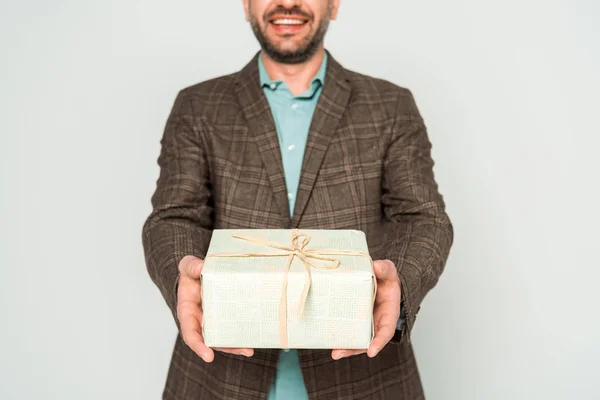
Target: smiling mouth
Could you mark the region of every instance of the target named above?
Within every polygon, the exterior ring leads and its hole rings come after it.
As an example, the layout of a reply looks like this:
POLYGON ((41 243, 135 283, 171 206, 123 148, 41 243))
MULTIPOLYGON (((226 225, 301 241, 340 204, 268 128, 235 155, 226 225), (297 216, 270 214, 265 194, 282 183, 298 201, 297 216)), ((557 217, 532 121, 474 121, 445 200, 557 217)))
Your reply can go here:
POLYGON ((269 24, 279 31, 293 31, 298 30, 309 22, 310 18, 306 15, 299 12, 280 12, 282 11, 273 13, 269 19, 269 24))
POLYGON ((289 18, 276 18, 278 19, 274 19, 270 20, 270 23, 274 25, 283 26, 297 26, 306 24, 309 21, 305 19, 289 18))

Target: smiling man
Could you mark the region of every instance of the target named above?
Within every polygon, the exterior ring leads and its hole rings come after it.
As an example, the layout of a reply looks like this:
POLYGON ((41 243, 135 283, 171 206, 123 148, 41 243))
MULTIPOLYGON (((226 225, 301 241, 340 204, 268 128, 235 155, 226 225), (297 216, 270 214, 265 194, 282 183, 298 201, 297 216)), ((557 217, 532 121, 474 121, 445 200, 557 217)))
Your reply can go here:
POLYGON ((143 227, 143 242, 149 274, 160 290, 172 312, 179 330, 164 392, 163 399, 284 399, 424 399, 424 395, 409 337, 423 298, 436 284, 443 270, 453 241, 453 231, 434 177, 430 141, 411 92, 391 83, 344 69, 323 46, 330 19, 335 20, 341 0, 244 0, 245 14, 262 49, 240 72, 190 86, 178 94, 164 131, 159 159, 160 174, 152 200, 153 210, 143 227), (210 349, 203 343, 200 275, 213 229, 357 229, 365 231, 378 283, 374 310, 375 336, 368 350, 340 350, 210 349))

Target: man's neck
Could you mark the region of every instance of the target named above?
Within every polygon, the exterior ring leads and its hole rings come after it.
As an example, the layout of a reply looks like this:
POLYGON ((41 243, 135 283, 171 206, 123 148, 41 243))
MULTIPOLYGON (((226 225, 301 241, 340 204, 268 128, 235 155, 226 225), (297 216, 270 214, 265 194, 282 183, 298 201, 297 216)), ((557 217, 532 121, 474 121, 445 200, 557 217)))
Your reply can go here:
POLYGON ((293 95, 297 95, 307 90, 310 86, 313 79, 319 70, 323 61, 325 53, 324 47, 321 47, 315 54, 315 55, 305 62, 300 64, 284 64, 278 63, 271 59, 263 52, 261 52, 262 61, 266 71, 272 80, 283 80, 293 95))

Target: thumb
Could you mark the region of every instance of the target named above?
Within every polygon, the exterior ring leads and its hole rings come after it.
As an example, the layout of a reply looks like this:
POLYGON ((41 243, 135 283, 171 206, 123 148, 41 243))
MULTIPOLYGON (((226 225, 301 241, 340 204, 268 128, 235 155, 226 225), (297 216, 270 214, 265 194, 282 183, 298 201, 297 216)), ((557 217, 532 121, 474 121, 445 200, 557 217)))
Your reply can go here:
POLYGON ((204 261, 198 257, 192 256, 185 256, 180 262, 179 266, 179 270, 180 274, 189 278, 195 279, 199 279, 200 277, 204 261))
POLYGON ((373 262, 374 273, 377 279, 384 280, 392 279, 396 277, 397 273, 395 266, 393 262, 389 260, 377 260, 373 262))

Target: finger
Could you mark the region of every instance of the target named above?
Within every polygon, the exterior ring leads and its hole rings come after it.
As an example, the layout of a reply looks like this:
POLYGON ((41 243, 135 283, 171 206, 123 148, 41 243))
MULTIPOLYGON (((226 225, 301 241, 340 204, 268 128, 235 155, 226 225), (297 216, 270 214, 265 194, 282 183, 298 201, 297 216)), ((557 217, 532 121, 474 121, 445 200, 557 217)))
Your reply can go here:
POLYGON ((391 313, 394 311, 400 312, 401 294, 401 284, 399 279, 391 279, 393 280, 382 281, 378 281, 375 303, 377 308, 381 308, 381 306, 384 306, 384 310, 391 313))
POLYGON ((230 354, 238 355, 242 355, 248 357, 252 357, 254 354, 254 350, 249 348, 214 348, 214 350, 230 354))
POLYGON ((179 271, 181 275, 193 279, 199 279, 201 275, 201 271, 203 266, 204 261, 196 257, 190 256, 185 256, 179 264, 179 271))
POLYGON ((336 350, 332 350, 332 357, 334 360, 338 360, 342 358, 348 357, 365 353, 367 352, 367 349, 334 349, 336 350))
POLYGON ((375 275, 378 280, 389 280, 397 278, 397 272, 395 266, 393 262, 389 260, 377 260, 373 262, 373 267, 375 275))
POLYGON ((195 280, 188 278, 184 276, 181 276, 179 282, 177 297, 178 301, 178 307, 188 307, 191 309, 197 309, 201 302, 201 284, 199 280, 195 280))
POLYGON ((375 329, 375 336, 372 341, 367 351, 367 355, 372 358, 376 356, 387 343, 392 339, 395 332, 398 317, 395 317, 395 313, 389 313, 387 314, 382 314, 376 324, 375 329))
POLYGON ((206 362, 212 362, 214 359, 214 351, 205 345, 201 332, 201 326, 198 318, 194 315, 190 313, 184 313, 180 318, 180 323, 183 341, 187 345, 200 357, 206 362))

